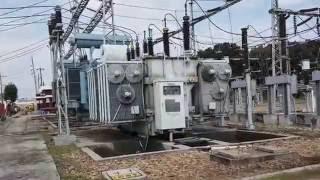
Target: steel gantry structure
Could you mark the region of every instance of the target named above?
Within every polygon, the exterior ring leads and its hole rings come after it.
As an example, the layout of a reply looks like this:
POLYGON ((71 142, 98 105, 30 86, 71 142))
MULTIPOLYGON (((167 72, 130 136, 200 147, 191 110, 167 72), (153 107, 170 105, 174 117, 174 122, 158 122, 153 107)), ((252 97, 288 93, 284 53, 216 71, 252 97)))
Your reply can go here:
MULTIPOLYGON (((66 91, 67 86, 66 83, 64 61, 70 57, 75 51, 75 47, 72 47, 65 56, 64 49, 64 45, 71 34, 73 30, 77 28, 77 24, 81 15, 86 8, 90 0, 82 0, 79 2, 73 3, 78 6, 72 11, 72 17, 66 29, 63 30, 62 16, 61 11, 61 7, 57 6, 55 9, 55 14, 51 14, 51 18, 48 22, 48 26, 50 39, 50 47, 52 63, 53 83, 52 82, 54 93, 58 116, 59 134, 62 135, 70 135, 69 121, 68 116, 68 99, 66 91)), ((103 0, 104 3, 99 7, 95 15, 84 30, 83 33, 91 33, 111 8, 112 4, 112 0, 103 0)))
POLYGON ((48 22, 48 26, 50 39, 49 43, 51 52, 51 56, 53 69, 53 87, 58 117, 59 135, 70 135, 69 121, 68 116, 68 105, 66 89, 65 72, 63 58, 63 47, 64 43, 63 39, 64 35, 61 11, 61 7, 57 6, 55 9, 55 14, 53 14, 48 22))
MULTIPOLYGON (((101 21, 103 18, 103 16, 107 14, 110 10, 112 5, 112 1, 110 0, 109 0, 105 2, 105 5, 101 4, 96 13, 91 19, 89 23, 85 29, 84 28, 83 33, 88 33, 88 34, 92 32, 97 26, 101 21), (105 12, 102 11, 105 10, 105 12)), ((77 47, 76 46, 72 44, 70 48, 64 57, 64 59, 68 59, 72 56, 75 51, 77 47)), ((109 18, 113 15, 111 14, 108 18, 109 18)))
MULTIPOLYGON (((310 20, 314 17, 317 17, 318 29, 319 34, 319 25, 320 9, 318 8, 304 9, 297 11, 287 9, 283 9, 279 8, 278 0, 272 0, 271 8, 270 13, 272 17, 272 34, 273 38, 272 43, 272 72, 273 80, 277 82, 278 77, 285 75, 291 75, 290 58, 289 59, 288 41, 286 23, 287 19, 292 15, 297 16, 305 16, 310 17, 306 20, 305 20, 297 25, 296 22, 296 18, 294 18, 295 30, 295 34, 296 32, 297 26, 304 24, 310 20)), ((269 113, 271 114, 275 113, 277 84, 273 84, 275 85, 269 86, 269 113)), ((291 102, 290 85, 286 83, 284 93, 285 91, 285 113, 286 115, 290 114, 291 108, 291 102)), ((314 28, 310 28, 311 31, 314 28)))

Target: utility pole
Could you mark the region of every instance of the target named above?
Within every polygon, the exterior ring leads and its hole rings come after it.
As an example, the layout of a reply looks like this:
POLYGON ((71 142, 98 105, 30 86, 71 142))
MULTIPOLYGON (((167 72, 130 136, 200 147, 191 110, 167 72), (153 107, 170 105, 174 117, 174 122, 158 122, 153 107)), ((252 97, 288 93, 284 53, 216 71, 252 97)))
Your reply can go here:
POLYGON ((43 76, 42 73, 45 69, 40 67, 40 68, 35 69, 38 71, 39 71, 39 79, 40 77, 39 82, 39 86, 41 86, 39 87, 44 86, 43 76))
POLYGON ((38 92, 38 86, 37 82, 36 73, 35 69, 33 56, 31 56, 31 72, 33 76, 34 80, 35 92, 35 96, 38 92))
POLYGON ((1 72, 0 74, 0 91, 1 99, 1 103, 4 104, 4 100, 3 87, 3 83, 2 78, 4 77, 8 77, 6 76, 1 75, 1 72))

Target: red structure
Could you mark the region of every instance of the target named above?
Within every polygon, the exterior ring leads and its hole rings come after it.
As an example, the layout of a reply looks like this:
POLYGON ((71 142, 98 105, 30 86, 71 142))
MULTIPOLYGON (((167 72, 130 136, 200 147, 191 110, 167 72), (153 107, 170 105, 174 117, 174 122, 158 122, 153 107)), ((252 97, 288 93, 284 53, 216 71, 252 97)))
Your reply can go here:
POLYGON ((37 109, 46 113, 55 113, 56 111, 55 104, 53 100, 53 92, 51 87, 47 86, 42 86, 39 91, 40 93, 36 95, 37 109))
POLYGON ((0 120, 2 120, 2 118, 6 116, 6 112, 5 105, 1 103, 0 104, 0 120))

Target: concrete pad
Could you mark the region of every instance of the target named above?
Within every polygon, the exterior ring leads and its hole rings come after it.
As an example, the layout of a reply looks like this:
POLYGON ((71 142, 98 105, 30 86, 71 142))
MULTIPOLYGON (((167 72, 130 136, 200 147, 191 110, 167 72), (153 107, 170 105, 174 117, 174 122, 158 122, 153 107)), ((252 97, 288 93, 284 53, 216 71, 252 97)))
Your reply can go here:
POLYGON ((278 124, 278 116, 273 114, 264 114, 263 117, 263 121, 265 125, 277 126, 278 124))
POLYGON ((4 128, 4 134, 0 136, 0 179, 7 180, 14 180, 18 179, 29 180, 40 180, 44 179, 49 180, 59 180, 60 178, 53 160, 49 154, 44 140, 41 135, 36 133, 30 134, 27 127, 28 118, 23 116, 19 118, 14 118, 10 120, 10 125, 4 128), (27 135, 22 133, 27 133, 27 135))
POLYGON ((284 153, 287 151, 285 150, 284 149, 280 147, 270 146, 258 146, 256 149, 256 150, 269 153, 284 153))
MULTIPOLYGON (((249 163, 253 164, 254 163, 271 160, 275 159, 286 158, 298 155, 296 154, 283 151, 284 152, 275 152, 275 153, 263 151, 259 150, 255 148, 237 148, 235 149, 230 149, 214 151, 210 156, 211 161, 212 160, 216 160, 217 161, 225 164, 235 166, 233 165, 239 166, 246 165, 249 163)), ((266 147, 264 149, 262 148, 260 149, 272 151, 266 147)))
POLYGON ((144 173, 140 170, 136 168, 129 168, 127 169, 112 170, 108 171, 102 172, 103 177, 107 180, 143 180, 147 179, 147 177, 145 173, 144 173))
POLYGON ((74 135, 59 135, 54 137, 53 138, 54 142, 56 146, 61 146, 70 145, 76 142, 76 136, 74 135))

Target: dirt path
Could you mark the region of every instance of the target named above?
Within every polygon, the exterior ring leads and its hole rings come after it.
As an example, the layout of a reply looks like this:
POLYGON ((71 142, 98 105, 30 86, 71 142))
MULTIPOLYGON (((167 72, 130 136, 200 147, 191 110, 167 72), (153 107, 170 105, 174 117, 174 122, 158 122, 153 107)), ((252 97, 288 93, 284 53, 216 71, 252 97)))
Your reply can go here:
POLYGON ((27 116, 21 116, 23 117, 8 119, 7 123, 2 124, 0 135, 0 180, 13 180, 17 179, 21 180, 38 179, 55 180, 60 179, 59 175, 56 169, 56 167, 52 158, 48 153, 46 145, 42 137, 39 133, 34 133, 29 131, 29 129, 35 129, 31 126, 36 126, 36 124, 28 123, 28 121, 33 121, 27 116))

